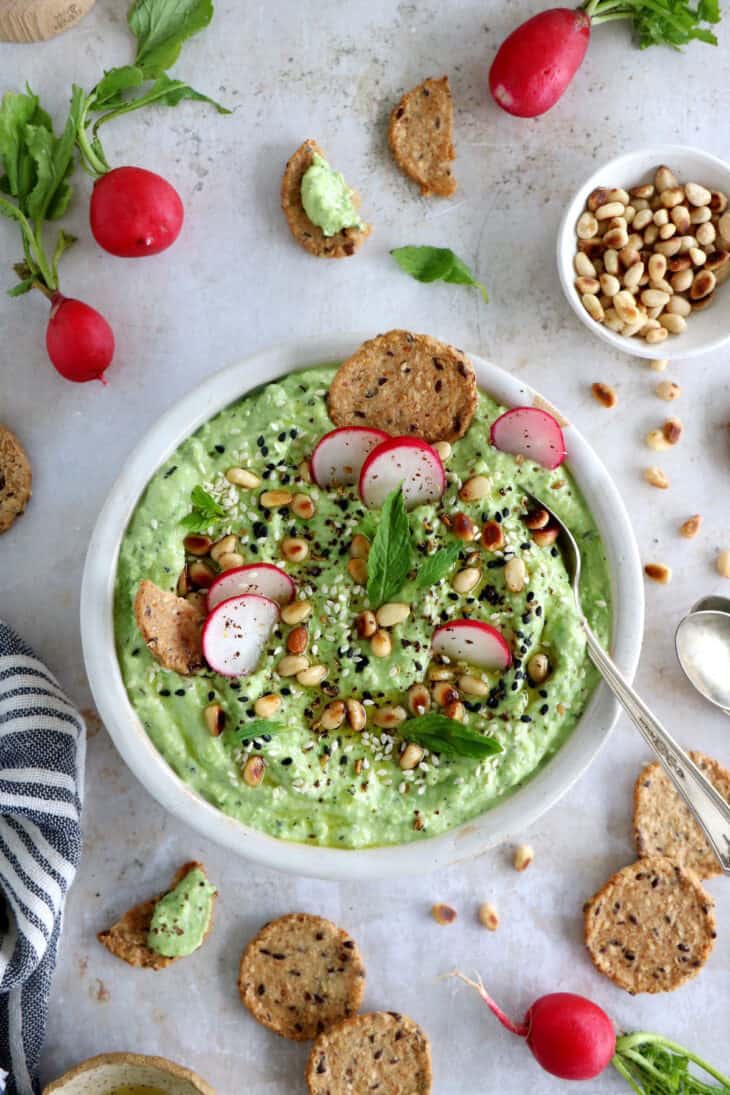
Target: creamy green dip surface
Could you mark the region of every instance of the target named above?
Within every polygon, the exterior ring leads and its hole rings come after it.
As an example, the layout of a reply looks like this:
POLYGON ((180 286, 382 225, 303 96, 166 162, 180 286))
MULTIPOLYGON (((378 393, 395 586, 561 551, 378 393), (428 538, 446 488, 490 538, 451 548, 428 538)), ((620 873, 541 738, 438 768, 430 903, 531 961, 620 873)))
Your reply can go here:
POLYGON ((151 949, 164 956, 179 957, 190 955, 202 944, 210 923, 216 889, 208 880, 205 874, 199 867, 195 867, 186 874, 177 885, 156 903, 151 920, 147 943, 151 949))
POLYGON ((536 546, 521 519, 522 487, 546 496, 577 537, 584 559, 583 602, 589 622, 604 644, 610 636, 610 580, 602 546, 590 512, 564 466, 552 472, 497 451, 488 444, 489 424, 503 410, 483 392, 472 425, 446 462, 447 491, 437 506, 421 506, 411 512, 411 525, 422 553, 454 540, 439 517, 464 511, 478 524, 496 518, 504 527, 505 549, 495 554, 465 543, 457 570, 473 550, 479 555, 483 578, 470 594, 457 595, 446 578, 424 593, 407 586, 399 599, 411 602, 411 617, 392 631, 393 655, 380 659, 372 656, 368 640, 358 640, 354 620, 367 605, 365 590, 355 585, 347 570, 351 537, 367 517, 354 487, 328 493, 300 480, 296 469, 331 426, 324 399, 335 368, 324 366, 293 374, 226 408, 184 443, 151 480, 130 522, 120 551, 115 615, 119 658, 130 700, 155 745, 181 779, 222 811, 258 829, 287 840, 350 848, 406 842, 443 832, 488 809, 534 774, 568 737, 597 681, 574 610, 565 567, 556 548, 536 546), (330 668, 326 685, 309 690, 276 673, 289 629, 280 623, 254 674, 236 681, 206 671, 184 678, 156 664, 137 631, 132 608, 137 585, 144 577, 171 591, 185 562, 181 518, 190 511, 190 491, 200 484, 223 505, 227 514, 208 529, 214 539, 235 530, 246 562, 272 561, 290 573, 315 608, 309 622, 308 657, 330 668), (515 661, 507 672, 482 674, 491 691, 483 700, 466 697, 466 726, 498 738, 504 752, 484 760, 427 755, 417 769, 404 773, 398 766, 399 737, 370 726, 362 734, 344 728, 324 735, 311 729, 323 707, 335 697, 361 699, 367 708, 405 702, 407 687, 426 678, 432 632, 440 622, 463 617, 485 620, 510 637, 515 661), (207 703, 221 703, 233 730, 254 718, 254 700, 272 691, 284 697, 270 741, 211 737, 202 714, 207 703), (318 508, 309 522, 282 510, 269 513, 258 506, 259 492, 280 487, 309 493, 318 508), (526 563, 529 582, 520 594, 505 590, 504 551, 517 553, 526 563), (282 561, 278 543, 288 534, 307 538, 310 556, 298 566, 282 561), (476 473, 490 478, 491 494, 478 502, 464 503, 456 496, 461 483, 476 473), (535 652, 547 652, 553 670, 543 685, 534 688, 526 678, 526 660, 535 652), (241 764, 252 751, 266 758, 265 777, 258 787, 248 787, 241 778, 241 764), (262 478, 262 487, 250 492, 228 484, 223 473, 231 466, 249 468, 262 478))
POLYGON ((303 207, 310 221, 321 228, 324 235, 330 237, 349 227, 363 228, 363 223, 358 213, 353 200, 353 193, 346 183, 342 174, 334 171, 323 157, 315 152, 311 166, 304 173, 301 184, 301 195, 303 207))

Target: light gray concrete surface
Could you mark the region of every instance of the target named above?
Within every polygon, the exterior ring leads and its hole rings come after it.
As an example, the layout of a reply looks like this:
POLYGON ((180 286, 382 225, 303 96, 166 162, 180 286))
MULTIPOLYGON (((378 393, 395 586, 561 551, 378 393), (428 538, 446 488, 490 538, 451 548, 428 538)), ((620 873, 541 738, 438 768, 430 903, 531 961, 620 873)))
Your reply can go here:
MULTIPOLYGON (((657 456, 642 447, 642 438, 669 410, 653 394, 658 377, 644 363, 610 352, 579 325, 560 294, 553 259, 556 230, 565 200, 595 166, 636 143, 689 142, 728 158, 730 133, 719 103, 730 85, 730 31, 723 27, 718 51, 697 44, 684 54, 633 49, 622 24, 597 29, 585 65, 562 103, 540 120, 520 121, 497 111, 487 93, 487 72, 496 45, 514 25, 543 6, 534 2, 335 0, 244 3, 220 0, 212 28, 186 48, 177 70, 197 86, 237 108, 227 119, 198 104, 141 115, 109 127, 106 146, 112 162, 141 164, 169 176, 186 200, 186 228, 174 250, 138 263, 112 259, 94 246, 84 221, 90 183, 81 179, 69 223, 82 240, 63 263, 64 289, 101 308, 115 327, 118 348, 108 387, 68 385, 55 375, 44 355, 44 301, 0 297, 0 419, 21 434, 34 465, 35 492, 27 513, 0 543, 0 611, 43 654, 81 706, 90 705, 79 642, 78 605, 82 560, 95 517, 124 457, 168 405, 213 370, 262 346, 311 333, 404 326, 433 333, 485 354, 542 390, 579 424, 610 468, 631 512, 643 557, 673 566, 671 586, 648 585, 646 643, 637 682, 680 740, 730 761, 727 718, 701 703, 681 677, 673 653, 672 630, 696 596, 725 589, 711 564, 717 548, 730 546, 729 351, 674 366, 666 375, 682 384, 682 398, 672 406, 686 430, 676 450, 657 456), (315 136, 360 192, 374 235, 355 260, 316 262, 293 244, 278 206, 279 179, 286 158, 306 136, 315 136), (455 97, 458 192, 452 200, 424 200, 390 163, 385 138, 387 111, 405 87, 448 71, 455 97), (491 291, 490 305, 466 287, 416 284, 396 270, 387 250, 406 243, 450 245, 474 267, 491 291), (613 383, 620 398, 615 411, 601 409, 589 394, 592 381, 613 383), (644 485, 641 468, 660 461, 672 481, 666 493, 644 485), (703 514, 703 531, 695 541, 680 540, 676 526, 691 513, 703 514)), ((287 877, 236 861, 169 818, 131 777, 91 713, 83 866, 68 905, 43 1067, 45 1079, 104 1049, 158 1052, 194 1067, 224 1094, 282 1095, 302 1091, 306 1048, 281 1041, 254 1023, 238 1004, 235 975, 241 946, 266 918, 298 908, 322 913, 345 925, 362 945, 369 971, 366 1005, 402 1010, 423 1023, 433 1042, 436 1093, 553 1093, 566 1087, 539 1071, 523 1046, 500 1029, 468 990, 439 977, 450 969, 480 970, 494 995, 517 1016, 540 993, 563 989, 590 994, 625 1028, 660 1030, 723 1063, 727 1040, 730 895, 722 878, 707 884, 718 902, 719 939, 706 970, 673 996, 629 998, 594 972, 581 944, 581 904, 613 870, 631 860, 631 787, 646 750, 624 719, 584 780, 524 838, 537 850, 527 874, 513 871, 509 846, 429 878, 342 886, 287 877), (126 906, 156 891, 182 859, 203 858, 221 893, 215 933, 200 953, 157 976, 136 972, 109 957, 94 938, 126 906), (503 922, 494 936, 476 923, 476 905, 487 898, 498 904, 503 922), (450 901, 461 913, 456 926, 440 929, 428 915, 435 900, 450 901)), ((101 70, 131 57, 122 0, 101 0, 79 29, 44 46, 0 46, 1 90, 30 82, 60 119, 71 81, 91 87, 101 70)), ((19 249, 11 223, 0 224, 4 283, 19 249)), ((580 1089, 592 1094, 622 1089, 609 1075, 580 1089)))

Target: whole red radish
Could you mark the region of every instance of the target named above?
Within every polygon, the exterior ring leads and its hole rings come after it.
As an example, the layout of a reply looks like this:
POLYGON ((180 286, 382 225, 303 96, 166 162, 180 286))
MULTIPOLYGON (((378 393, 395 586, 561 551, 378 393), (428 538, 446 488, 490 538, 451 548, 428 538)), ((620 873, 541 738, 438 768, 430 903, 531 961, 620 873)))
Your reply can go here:
POLYGON ((535 117, 549 110, 564 93, 584 58, 589 43, 591 20, 585 11, 565 8, 555 8, 543 12, 529 19, 510 34, 500 47, 491 66, 489 77, 490 90, 495 101, 508 113, 522 117, 535 117))
POLYGON ((560 1078, 568 1080, 585 1080, 595 1078, 610 1065, 616 1049, 616 1035, 610 1019, 602 1009, 586 998, 576 994, 559 992, 540 997, 529 1008, 521 1024, 513 1023, 487 993, 481 981, 473 981, 457 973, 460 978, 477 990, 486 1004, 506 1029, 519 1036, 524 1037, 535 1058, 544 1070, 560 1078))
POLYGON ((92 232, 99 245, 111 254, 121 257, 142 257, 160 253, 173 244, 181 231, 184 217, 183 204, 176 190, 160 175, 142 168, 127 166, 110 170, 101 176, 94 185, 90 206, 90 223, 92 232))
POLYGON ((51 311, 46 334, 46 345, 49 356, 57 371, 66 379, 77 382, 84 382, 101 378, 113 359, 115 344, 112 328, 100 313, 88 305, 76 299, 67 298, 56 291, 51 300, 51 311))

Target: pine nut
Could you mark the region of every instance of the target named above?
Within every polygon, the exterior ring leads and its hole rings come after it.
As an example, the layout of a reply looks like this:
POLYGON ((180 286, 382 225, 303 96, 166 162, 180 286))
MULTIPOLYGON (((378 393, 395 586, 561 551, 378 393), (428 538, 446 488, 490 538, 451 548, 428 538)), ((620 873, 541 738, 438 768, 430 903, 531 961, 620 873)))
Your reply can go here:
POLYGON ((463 501, 470 502, 480 500, 487 496, 490 490, 490 481, 486 476, 478 475, 467 480, 462 486, 459 491, 459 498, 463 501))
POLYGON ((637 211, 634 205, 630 204, 625 207, 624 214, 624 218, 629 226, 632 226, 637 211))
POLYGON ((667 269, 667 261, 666 256, 656 253, 651 255, 648 262, 648 270, 650 279, 654 281, 664 279, 667 269))
POLYGON ((661 205, 668 209, 681 204, 685 198, 685 193, 682 187, 677 186, 666 189, 660 193, 659 198, 661 205))
POLYGON ((478 917, 481 924, 489 931, 496 931, 499 926, 499 915, 495 905, 489 902, 480 904, 478 912, 478 917))
POLYGON ((366 727, 367 715, 366 710, 363 704, 359 701, 355 699, 347 699, 345 703, 347 719, 349 725, 352 730, 358 732, 362 731, 366 727))
POLYGON ((477 527, 470 517, 463 513, 459 512, 452 517, 450 528, 453 534, 461 541, 466 542, 473 541, 478 535, 478 531, 477 527))
POLYGON ((672 313, 666 313, 659 318, 660 324, 671 334, 678 335, 685 331, 687 326, 686 321, 681 315, 672 313))
POLYGON ((600 287, 600 283, 597 278, 583 277, 579 277, 575 279, 575 287, 579 294, 583 295, 588 294, 596 295, 599 291, 600 287))
POLYGON ((684 235, 679 238, 680 248, 680 254, 684 254, 689 253, 692 249, 697 247, 697 241, 695 236, 691 235, 684 235))
POLYGON ((596 321, 600 323, 604 317, 604 310, 596 295, 591 293, 584 293, 581 298, 583 306, 590 316, 596 321))
POLYGON ((458 699, 459 695, 457 690, 452 681, 437 681, 433 686, 432 691, 432 695, 435 702, 439 707, 444 707, 458 699))
POLYGON ((614 332, 619 333, 623 330, 623 322, 613 308, 609 308, 604 310, 604 325, 614 332))
POLYGON ((392 649, 392 643, 389 632, 378 628, 372 636, 370 642, 372 654, 376 657, 381 658, 390 656, 392 649))
POLYGON ((716 557, 715 564, 717 572, 719 575, 725 578, 730 578, 730 550, 725 549, 720 551, 716 557))
POLYGON ((716 286, 716 277, 712 271, 702 270, 695 277, 689 293, 691 301, 698 301, 712 293, 716 286))
POLYGON ((626 323, 635 323, 640 319, 640 314, 635 300, 632 294, 626 290, 621 290, 613 299, 613 305, 619 317, 626 323))
POLYGON ((669 448, 669 444, 664 436, 662 429, 655 429, 646 434, 645 441, 647 446, 654 451, 663 451, 669 448))
POLYGON ((649 366, 653 371, 657 372, 661 372, 666 370, 668 363, 668 359, 655 359, 649 362, 649 366))
POLYGON ((674 224, 666 224, 659 229, 659 238, 664 241, 670 239, 676 235, 677 229, 674 224))
POLYGON ((302 654, 306 649, 308 641, 308 632, 306 626, 300 625, 292 630, 287 637, 286 643, 287 651, 291 654, 295 655, 302 654))
POLYGON ((673 189, 678 186, 678 182, 672 171, 666 165, 660 165, 656 170, 654 184, 657 192, 661 194, 662 190, 673 189))
POLYGON ((662 208, 656 210, 653 214, 653 223, 658 227, 662 227, 668 224, 669 220, 669 213, 667 209, 662 207, 662 208))
POLYGON ((455 721, 463 721, 465 717, 465 708, 463 703, 459 700, 454 700, 444 706, 443 711, 444 716, 455 721))
POLYGON ((399 758, 399 767, 404 771, 414 770, 424 757, 424 749, 419 745, 412 742, 408 742, 405 747, 399 758))
POLYGON ((644 480, 650 485, 659 489, 667 489, 669 486, 669 480, 663 471, 657 467, 651 467, 644 470, 644 480))
POLYGON ((716 214, 723 214, 727 208, 728 202, 728 198, 724 193, 717 191, 711 191, 711 199, 709 203, 711 211, 716 214))
POLYGON ((559 531, 557 527, 549 526, 532 532, 532 538, 536 545, 540 547, 548 547, 553 545, 558 539, 559 531))
POLYGON ((517 593, 521 592, 525 585, 527 580, 527 571, 524 561, 520 558, 510 558, 505 567, 505 583, 508 589, 512 592, 517 593))
POLYGON ((598 187, 591 192, 586 202, 586 208, 590 211, 595 213, 598 207, 606 203, 608 192, 608 188, 602 187, 598 187))
POLYGON ((228 552, 220 556, 218 560, 219 565, 222 571, 226 571, 236 569, 242 566, 245 562, 244 557, 242 554, 235 552, 228 552))
POLYGON ((211 736, 217 737, 221 734, 225 726, 226 718, 226 714, 223 708, 220 704, 210 704, 204 710, 204 720, 207 728, 211 736))
MULTIPOLYGON (((706 223, 712 219, 712 212, 710 206, 703 206, 701 207, 693 208, 689 214, 689 223, 693 225, 701 225, 706 223)), ((689 226, 683 231, 689 231, 689 226)))
POLYGON ((242 770, 242 776, 245 783, 250 787, 256 787, 260 785, 263 780, 265 772, 265 762, 263 757, 259 755, 250 755, 246 761, 242 770))
POLYGON ((371 546, 369 539, 362 534, 358 533, 353 536, 350 546, 350 556, 353 558, 367 559, 369 555, 371 546))
POLYGON ((620 250, 619 255, 620 261, 624 268, 627 269, 639 262, 641 258, 639 250, 632 245, 627 245, 626 247, 620 250))
POLYGON ((653 245, 659 237, 659 227, 653 224, 648 225, 643 234, 643 244, 647 246, 653 245))
POLYGON ((701 515, 695 514, 683 522, 680 527, 680 535, 684 538, 690 539, 695 537, 699 531, 701 525, 702 519, 701 515))
POLYGON ((280 547, 281 553, 284 558, 291 562, 301 562, 309 555, 309 547, 306 540, 298 537, 285 537, 282 541, 280 547))
POLYGON ((664 380, 657 385, 656 392, 658 397, 666 401, 672 401, 679 397, 681 390, 680 386, 676 383, 668 380, 664 380))
POLYGON ((685 292, 691 285, 695 275, 691 269, 685 269, 674 274, 671 278, 671 284, 676 294, 677 293, 685 292))
POLYGON ((584 211, 579 218, 576 227, 576 235, 581 239, 589 239, 595 237, 598 233, 598 222, 595 216, 588 211, 584 211))
POLYGON ((624 209, 624 203, 619 201, 610 201, 598 207, 595 211, 595 218, 597 221, 608 220, 614 217, 621 216, 624 209))
POLYGON ((349 575, 357 585, 364 586, 367 584, 367 561, 362 558, 352 558, 348 561, 347 568, 349 575))
POLYGON ((677 233, 684 236, 689 230, 691 222, 691 215, 688 209, 685 205, 677 205, 672 209, 670 214, 672 223, 676 226, 677 233))
POLYGON ((603 240, 605 246, 619 250, 628 244, 628 234, 625 228, 621 227, 614 227, 605 233, 603 240))
POLYGON ((645 565, 644 570, 647 577, 660 584, 668 584, 671 580, 672 573, 670 568, 664 564, 658 563, 649 563, 645 565))
POLYGON ((713 224, 708 222, 707 224, 702 224, 697 228, 696 237, 698 244, 703 247, 708 247, 713 244, 716 238, 716 230, 713 224))
POLYGON ((660 327, 659 329, 653 329, 648 331, 644 337, 646 342, 651 345, 657 344, 663 341, 668 335, 666 329, 660 327))
POLYGON ((600 287, 605 295, 612 298, 614 296, 620 291, 621 285, 617 277, 607 273, 603 273, 600 278, 600 287))
POLYGON ((373 714, 373 722, 379 727, 383 729, 392 729, 407 719, 407 713, 404 708, 398 705, 389 705, 375 710, 373 714))
POLYGON ((421 715, 428 711, 431 705, 431 698, 428 689, 422 683, 416 683, 411 686, 408 691, 407 698, 408 707, 411 713, 415 716, 421 715))
POLYGON ((321 664, 316 664, 300 670, 296 675, 297 682, 304 687, 315 687, 322 683, 326 678, 328 674, 328 670, 326 666, 321 664))
POLYGON ((177 595, 180 597, 185 597, 190 591, 189 571, 187 565, 183 567, 183 568, 178 578, 176 588, 177 595))
POLYGON ((685 192, 688 200, 694 207, 705 206, 709 204, 712 196, 710 190, 694 182, 688 182, 685 186, 685 192))
POLYGON ((267 719, 276 714, 281 707, 283 701, 280 695, 274 693, 270 693, 262 696, 257 699, 254 704, 254 710, 256 715, 261 718, 267 719))
POLYGON ((678 254, 682 246, 681 239, 675 236, 671 239, 657 242, 654 248, 656 252, 664 255, 669 258, 678 254))
POLYGON ((624 205, 629 204, 629 193, 623 188, 612 188, 608 190, 607 197, 607 201, 612 202, 618 202, 624 205))
POLYGON ((312 518, 317 510, 314 501, 309 495, 299 493, 294 495, 290 507, 293 514, 303 520, 308 520, 312 518))
POLYGON ((504 532, 501 524, 493 520, 489 520, 482 526, 481 540, 483 547, 490 551, 496 551, 501 549, 504 544, 504 532))
POLYGON ((210 537, 202 534, 190 534, 183 539, 183 545, 187 553, 197 556, 204 556, 208 554, 213 542, 210 537))
POLYGON ((528 675, 532 683, 536 685, 544 682, 548 677, 550 670, 550 663, 548 657, 543 653, 536 653, 530 657, 527 666, 528 675))
POLYGON ((451 924, 456 921, 457 915, 456 910, 445 904, 440 903, 432 906, 431 912, 434 919, 442 926, 446 926, 451 924))
POLYGON ((290 677, 295 676, 304 669, 308 668, 310 663, 308 657, 304 655, 295 655, 287 654, 279 662, 277 666, 277 671, 280 676, 285 677, 290 677))
POLYGON ((481 572, 479 568, 475 567, 467 567, 455 574, 451 582, 453 590, 462 595, 468 593, 477 585, 481 578, 481 572))
POLYGON ((452 445, 447 441, 437 441, 433 446, 443 463, 446 462, 452 454, 452 445))
POLYGON ((654 195, 655 189, 653 184, 642 184, 629 190, 629 194, 632 199, 640 199, 645 200, 652 197, 654 195))
POLYGON ((704 266, 707 259, 705 252, 699 248, 690 248, 689 255, 692 261, 695 266, 704 266))
POLYGON ((391 602, 383 605, 376 611, 376 621, 379 627, 386 628, 391 628, 405 621, 410 616, 410 605, 403 603, 391 602))
POLYGON ((304 599, 292 602, 281 609, 281 617, 283 622, 288 625, 296 625, 301 623, 308 619, 312 612, 312 603, 308 600, 304 599))
POLYGON ((718 224, 718 231, 723 240, 730 241, 730 212, 725 212, 720 218, 718 224))
POLYGON ((660 307, 664 307, 667 303, 669 299, 669 294, 659 290, 651 289, 647 289, 641 292, 641 301, 649 308, 660 307))
POLYGON ((489 687, 487 683, 478 677, 468 674, 463 674, 458 681, 458 685, 461 691, 467 695, 481 697, 488 695, 489 691, 489 687))
POLYGON ((312 483, 311 467, 308 460, 302 460, 297 468, 297 473, 300 480, 308 484, 312 483))
POLYGON ((645 269, 643 261, 640 261, 635 263, 626 270, 623 277, 623 282, 626 289, 632 290, 636 290, 643 275, 645 269))
POLYGON ((282 490, 269 490, 262 493, 259 499, 260 504, 267 509, 275 509, 288 506, 291 502, 293 497, 290 492, 282 490))
POLYGON ((452 667, 446 665, 430 664, 427 675, 429 680, 433 682, 440 681, 449 681, 453 680, 455 673, 452 667))
POLYGON ((579 251, 574 257, 574 266, 576 273, 580 276, 595 277, 596 271, 594 265, 586 254, 579 251))
POLYGON ((515 869, 521 872, 527 869, 532 863, 534 859, 534 850, 529 844, 522 844, 517 846, 514 853, 513 864, 515 869))
POLYGON ((320 717, 319 724, 322 729, 328 731, 336 730, 345 722, 346 710, 344 702, 340 700, 336 700, 326 706, 323 711, 320 717))
POLYGON ((227 469, 224 477, 231 483, 244 489, 254 489, 260 486, 261 481, 259 477, 249 470, 235 467, 227 469))
POLYGON ((235 535, 227 535, 214 543, 209 553, 212 559, 217 562, 219 561, 221 556, 235 551, 237 544, 237 539, 235 535))
POLYGON ((195 559, 187 568, 189 581, 196 587, 206 589, 210 587, 215 579, 216 575, 212 569, 205 561, 195 559))
POLYGON ((377 621, 374 613, 369 610, 365 610, 357 617, 356 626, 357 633, 360 638, 369 638, 373 636, 377 630, 377 621))
POLYGON ((637 231, 641 231, 648 226, 652 222, 653 216, 652 211, 648 208, 641 209, 635 214, 632 225, 632 228, 637 231))

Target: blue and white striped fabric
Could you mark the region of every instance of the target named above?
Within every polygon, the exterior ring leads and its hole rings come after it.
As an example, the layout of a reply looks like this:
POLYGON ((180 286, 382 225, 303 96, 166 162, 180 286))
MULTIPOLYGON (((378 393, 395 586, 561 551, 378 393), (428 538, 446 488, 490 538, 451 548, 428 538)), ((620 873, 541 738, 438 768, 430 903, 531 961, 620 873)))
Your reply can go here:
POLYGON ((86 733, 82 718, 67 699, 54 677, 12 629, 0 621, 0 1065, 7 1073, 7 1095, 30 1095, 37 1090, 37 1070, 46 1024, 50 989, 60 934, 65 896, 74 878, 81 851, 81 814, 86 733))

